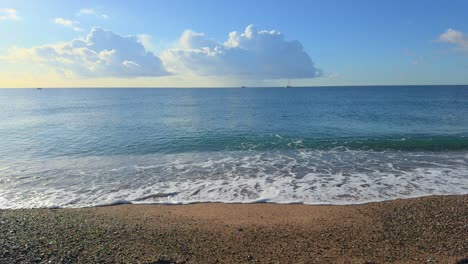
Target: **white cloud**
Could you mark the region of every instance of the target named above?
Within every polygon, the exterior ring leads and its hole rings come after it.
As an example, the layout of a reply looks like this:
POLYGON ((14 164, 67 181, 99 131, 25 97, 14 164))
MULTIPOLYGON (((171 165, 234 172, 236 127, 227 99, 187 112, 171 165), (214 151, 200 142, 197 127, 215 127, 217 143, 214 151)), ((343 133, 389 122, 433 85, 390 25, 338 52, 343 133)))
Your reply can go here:
POLYGON ((68 20, 63 18, 55 18, 54 21, 55 24, 58 24, 66 27, 69 28, 73 29, 75 31, 83 31, 83 29, 78 26, 79 24, 79 22, 77 21, 68 20))
POLYGON ((459 48, 464 50, 468 50, 468 36, 461 32, 453 29, 449 28, 444 33, 439 36, 439 41, 452 44, 457 46, 459 48))
POLYGON ((105 19, 109 18, 109 16, 105 14, 101 13, 98 13, 95 9, 91 8, 83 8, 82 10, 81 8, 77 14, 77 15, 81 16, 82 15, 91 15, 105 19))
POLYGON ((179 42, 180 48, 189 50, 191 49, 208 48, 212 49, 219 45, 216 41, 212 40, 206 38, 204 33, 199 33, 189 30, 185 30, 179 40, 179 42))
POLYGON ((145 48, 145 49, 150 50, 153 48, 152 37, 151 35, 145 34, 141 34, 137 36, 138 40, 145 48))
POLYGON ((20 18, 17 14, 17 10, 12 8, 0 8, 0 20, 19 20, 20 18))
MULTIPOLYGON (((322 76, 322 72, 316 67, 300 42, 286 40, 281 32, 273 31, 258 31, 252 26, 248 26, 243 33, 231 32, 224 43, 208 38, 203 34, 188 30, 183 33, 177 43, 162 52, 161 58, 155 56, 153 51, 157 50, 150 35, 144 34, 136 36, 122 36, 100 28, 94 28, 87 37, 59 44, 49 44, 28 48, 14 48, 9 52, 8 61, 13 62, 23 61, 46 66, 63 75, 90 78, 127 77, 153 77, 175 75, 193 78, 217 79, 225 81, 232 80, 238 80, 247 81, 312 78, 322 76)), ((77 27, 77 22, 60 18, 56 18, 55 23, 72 28, 77 27)))
POLYGON ((11 50, 9 59, 15 61, 33 61, 51 68, 58 72, 67 76, 75 76, 88 78, 95 77, 141 77, 145 76, 149 77, 169 75, 163 66, 161 60, 151 52, 148 52, 135 36, 121 36, 109 31, 99 28, 94 28, 86 38, 82 39, 76 39, 66 43, 51 45, 45 45, 26 49, 22 48, 16 48, 11 50))
POLYGON ((85 15, 95 14, 95 10, 94 9, 90 9, 84 8, 83 9, 79 9, 81 10, 77 13, 82 14, 87 14, 85 15))
POLYGON ((178 73, 188 73, 204 76, 225 76, 242 77, 250 79, 312 78, 320 76, 322 72, 316 68, 310 57, 304 50, 302 44, 298 41, 288 41, 284 39, 284 35, 277 31, 257 31, 253 25, 249 25, 243 33, 231 32, 227 41, 222 43, 206 38, 203 33, 197 33, 190 30, 185 31, 180 38, 178 47, 165 51, 161 57, 168 68, 178 73))

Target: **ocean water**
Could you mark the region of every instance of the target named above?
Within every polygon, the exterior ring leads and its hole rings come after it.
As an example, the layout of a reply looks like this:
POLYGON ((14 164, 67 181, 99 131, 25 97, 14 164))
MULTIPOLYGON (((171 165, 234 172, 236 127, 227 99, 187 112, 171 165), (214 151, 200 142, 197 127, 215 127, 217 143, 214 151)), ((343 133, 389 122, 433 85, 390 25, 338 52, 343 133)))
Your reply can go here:
POLYGON ((468 194, 468 86, 395 86, 391 87, 352 87, 207 89, 0 89, 0 208, 67 207, 82 207, 124 203, 148 203, 239 202, 243 203, 260 202, 320 204, 352 204, 438 194, 468 194))

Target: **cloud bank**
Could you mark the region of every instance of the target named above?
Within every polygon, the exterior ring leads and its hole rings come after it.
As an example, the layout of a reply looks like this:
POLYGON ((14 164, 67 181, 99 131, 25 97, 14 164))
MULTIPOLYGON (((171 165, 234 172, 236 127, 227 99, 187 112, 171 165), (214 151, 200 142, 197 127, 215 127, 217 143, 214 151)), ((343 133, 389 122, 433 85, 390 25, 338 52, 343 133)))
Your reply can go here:
POLYGON ((49 67, 66 76, 75 76, 88 78, 97 77, 125 77, 129 78, 138 77, 152 77, 170 75, 165 69, 160 59, 152 53, 147 51, 135 36, 121 36, 101 28, 93 28, 86 38, 82 39, 76 39, 67 43, 52 45, 47 45, 25 49, 13 49, 11 53, 10 59, 26 61, 33 61, 49 67))
MULTIPOLYGON (((242 33, 231 32, 224 43, 208 38, 202 33, 186 30, 173 47, 162 52, 161 59, 148 50, 153 48, 151 36, 143 34, 136 36, 122 36, 101 28, 94 28, 86 37, 59 44, 50 44, 29 48, 15 48, 11 50, 9 60, 32 62, 46 66, 65 76, 86 78, 119 77, 123 78, 168 76, 169 75, 227 78, 246 80, 266 80, 312 78, 321 76, 322 72, 317 68, 299 41, 291 41, 285 40, 284 35, 277 31, 259 31, 251 24, 242 33)), ((78 26, 78 22, 57 17, 54 22, 77 31, 81 30, 78 26)))
POLYGON ((17 11, 16 9, 8 8, 0 8, 0 20, 18 20, 21 18, 17 15, 17 11))
POLYGON ((468 51, 468 36, 461 32, 453 29, 449 28, 444 33, 439 36, 439 41, 452 44, 463 50, 464 50, 468 51))
POLYGON ((321 76, 321 71, 316 68, 310 57, 304 50, 302 44, 298 41, 286 41, 282 33, 274 30, 270 31, 258 31, 253 25, 249 25, 243 33, 231 32, 226 42, 220 43, 208 38, 204 34, 188 30, 183 33, 179 40, 178 47, 168 50, 161 56, 168 68, 177 73, 189 72, 196 75, 207 76, 224 76, 241 77, 251 79, 311 78, 321 76))

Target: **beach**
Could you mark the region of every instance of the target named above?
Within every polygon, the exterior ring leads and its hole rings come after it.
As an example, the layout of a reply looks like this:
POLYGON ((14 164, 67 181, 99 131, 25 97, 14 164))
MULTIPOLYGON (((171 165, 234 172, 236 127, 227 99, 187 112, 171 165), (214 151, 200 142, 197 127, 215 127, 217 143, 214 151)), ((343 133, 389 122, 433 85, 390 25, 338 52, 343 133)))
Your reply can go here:
POLYGON ((0 208, 0 264, 33 263, 140 263, 144 264, 267 263, 344 263, 348 264, 415 263, 468 264, 468 55, 468 0, 426 1, 170 1, 38 1, 0 0, 0 208))
POLYGON ((25 209, 0 211, 0 257, 1 263, 142 263, 466 263, 468 256, 468 195, 434 196, 355 205, 312 205, 290 204, 239 204, 205 203, 186 205, 118 205, 101 207, 66 209, 25 209))
POLYGON ((0 137, 0 263, 464 263, 468 262, 468 107, 466 86, 392 86, 388 87, 330 87, 295 89, 271 88, 233 89, 87 89, 1 90, 0 137))

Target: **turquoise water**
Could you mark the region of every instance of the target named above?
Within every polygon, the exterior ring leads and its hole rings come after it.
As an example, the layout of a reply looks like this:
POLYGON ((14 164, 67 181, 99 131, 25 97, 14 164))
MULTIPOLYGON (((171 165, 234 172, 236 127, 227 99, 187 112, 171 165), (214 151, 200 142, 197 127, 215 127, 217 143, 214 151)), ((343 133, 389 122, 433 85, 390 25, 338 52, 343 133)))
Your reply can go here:
POLYGON ((453 194, 468 193, 468 86, 395 86, 391 87, 358 87, 210 89, 0 89, 0 208, 59 207, 79 207, 118 203, 160 203, 221 202, 265 202, 321 204, 350 204, 435 194, 453 194))

